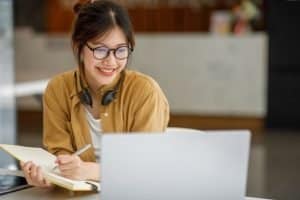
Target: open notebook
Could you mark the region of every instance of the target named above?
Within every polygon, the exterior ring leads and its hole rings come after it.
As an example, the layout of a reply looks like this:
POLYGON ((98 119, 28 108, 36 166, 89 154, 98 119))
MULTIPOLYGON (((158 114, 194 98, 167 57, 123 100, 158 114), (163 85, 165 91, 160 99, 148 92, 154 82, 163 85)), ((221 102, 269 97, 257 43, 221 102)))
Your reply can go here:
POLYGON ((26 162, 31 161, 37 165, 41 166, 44 177, 50 182, 54 184, 65 188, 74 191, 90 191, 95 190, 100 191, 100 185, 98 182, 90 181, 81 181, 73 180, 60 176, 59 170, 57 169, 53 171, 55 164, 56 157, 52 154, 41 148, 35 147, 29 147, 17 145, 0 144, 0 148, 7 152, 20 161, 26 162))

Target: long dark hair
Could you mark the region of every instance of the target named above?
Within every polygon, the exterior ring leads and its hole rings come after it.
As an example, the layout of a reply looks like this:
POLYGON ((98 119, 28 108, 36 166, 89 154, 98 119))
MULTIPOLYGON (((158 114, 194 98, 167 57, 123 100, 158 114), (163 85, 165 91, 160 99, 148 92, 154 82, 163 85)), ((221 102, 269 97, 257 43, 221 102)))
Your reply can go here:
POLYGON ((135 43, 132 25, 127 11, 120 5, 115 2, 106 0, 94 1, 89 1, 83 4, 78 2, 74 7, 74 12, 76 13, 76 17, 73 25, 72 36, 72 48, 78 63, 81 68, 82 66, 81 53, 83 48, 87 41, 103 35, 115 27, 119 27, 123 32, 126 38, 130 48, 134 48, 135 43))

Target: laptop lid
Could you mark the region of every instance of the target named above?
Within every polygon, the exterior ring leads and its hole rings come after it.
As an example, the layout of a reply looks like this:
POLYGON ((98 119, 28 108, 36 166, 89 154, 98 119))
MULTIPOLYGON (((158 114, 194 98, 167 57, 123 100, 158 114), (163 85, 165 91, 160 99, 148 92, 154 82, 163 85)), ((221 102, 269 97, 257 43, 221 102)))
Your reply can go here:
POLYGON ((101 200, 180 200, 184 199, 195 200, 203 199, 208 200, 226 199, 235 200, 240 200, 245 198, 248 163, 250 140, 250 135, 249 131, 209 131, 205 133, 194 133, 184 132, 171 132, 160 134, 147 134, 143 133, 127 134, 112 134, 104 135, 102 139, 101 173, 101 200))

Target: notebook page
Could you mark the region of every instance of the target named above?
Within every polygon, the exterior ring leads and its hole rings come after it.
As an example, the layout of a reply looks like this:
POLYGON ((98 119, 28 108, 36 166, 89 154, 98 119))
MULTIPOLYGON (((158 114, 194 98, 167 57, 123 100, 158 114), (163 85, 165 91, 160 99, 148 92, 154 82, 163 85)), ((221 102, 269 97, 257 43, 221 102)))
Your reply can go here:
POLYGON ((24 162, 31 161, 35 163, 37 165, 41 166, 45 168, 52 168, 56 165, 55 164, 56 157, 50 153, 45 150, 41 148, 35 147, 28 147, 16 145, 0 144, 0 147, 19 160, 24 162))

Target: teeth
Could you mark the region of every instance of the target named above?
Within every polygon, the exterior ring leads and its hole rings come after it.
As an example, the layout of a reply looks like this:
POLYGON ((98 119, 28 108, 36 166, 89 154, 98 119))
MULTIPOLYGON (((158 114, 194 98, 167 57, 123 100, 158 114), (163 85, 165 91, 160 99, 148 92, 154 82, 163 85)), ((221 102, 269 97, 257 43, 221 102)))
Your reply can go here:
POLYGON ((110 73, 114 71, 114 69, 112 69, 100 68, 101 71, 108 73, 110 73))

